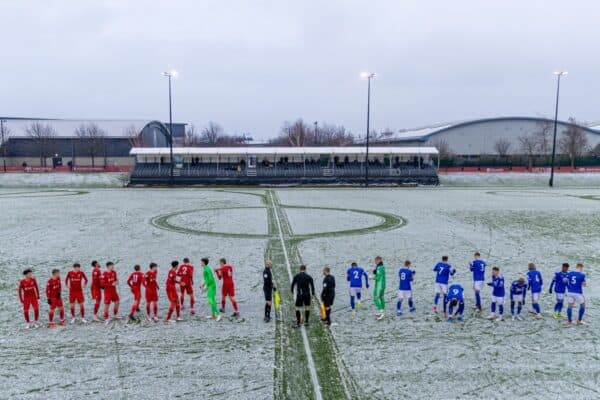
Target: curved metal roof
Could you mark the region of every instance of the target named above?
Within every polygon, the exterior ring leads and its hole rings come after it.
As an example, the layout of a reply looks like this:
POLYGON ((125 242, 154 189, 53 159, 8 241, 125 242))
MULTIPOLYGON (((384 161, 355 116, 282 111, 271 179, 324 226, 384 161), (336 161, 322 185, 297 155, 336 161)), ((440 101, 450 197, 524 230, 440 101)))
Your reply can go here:
MULTIPOLYGON (((436 134, 455 129, 481 123, 511 121, 522 121, 547 122, 554 123, 553 119, 534 117, 524 117, 520 116, 514 117, 503 117, 476 119, 450 123, 439 124, 412 129, 402 130, 382 140, 383 141, 397 140, 400 141, 426 141, 432 136, 436 134)), ((589 133, 600 134, 600 124, 594 124, 585 126, 579 125, 583 130, 589 133)), ((571 122, 558 120, 559 124, 568 126, 571 122)))

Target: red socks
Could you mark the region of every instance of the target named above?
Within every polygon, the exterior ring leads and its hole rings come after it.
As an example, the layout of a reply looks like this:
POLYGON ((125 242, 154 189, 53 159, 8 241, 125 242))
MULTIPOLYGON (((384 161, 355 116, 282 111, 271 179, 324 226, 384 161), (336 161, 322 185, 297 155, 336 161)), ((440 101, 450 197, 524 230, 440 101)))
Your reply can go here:
POLYGON ((238 312, 238 306, 236 301, 232 300, 231 301, 231 302, 235 312, 238 312))
POLYGON ((84 304, 80 304, 80 311, 81 317, 83 320, 85 313, 85 309, 84 304))

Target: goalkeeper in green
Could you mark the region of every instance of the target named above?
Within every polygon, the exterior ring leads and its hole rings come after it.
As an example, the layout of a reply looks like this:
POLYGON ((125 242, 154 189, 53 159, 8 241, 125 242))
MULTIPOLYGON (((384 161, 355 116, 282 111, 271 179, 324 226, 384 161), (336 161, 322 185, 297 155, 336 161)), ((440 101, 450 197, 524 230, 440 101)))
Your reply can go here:
POLYGON ((221 316, 217 308, 216 295, 217 285, 212 270, 209 266, 209 258, 202 258, 201 263, 202 267, 203 281, 202 289, 206 291, 207 297, 207 301, 210 307, 211 311, 211 315, 206 318, 211 318, 216 321, 221 321, 221 316))
POLYGON ((385 315, 385 301, 384 297, 386 284, 385 268, 381 256, 375 257, 375 262, 376 266, 374 272, 374 278, 373 278, 375 282, 373 296, 374 302, 377 309, 377 313, 376 316, 377 320, 382 320, 385 315))

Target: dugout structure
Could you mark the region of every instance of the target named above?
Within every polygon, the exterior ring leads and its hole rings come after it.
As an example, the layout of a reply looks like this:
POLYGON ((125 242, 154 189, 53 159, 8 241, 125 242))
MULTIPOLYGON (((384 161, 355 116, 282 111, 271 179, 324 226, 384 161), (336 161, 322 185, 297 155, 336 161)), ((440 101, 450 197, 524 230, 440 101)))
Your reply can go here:
MULTIPOLYGON (((130 185, 166 185, 171 183, 171 166, 173 166, 173 176, 172 183, 176 185, 243 185, 364 184, 367 173, 366 147, 177 147, 173 149, 173 161, 168 147, 156 148, 133 147, 129 154, 135 158, 135 165, 130 177, 130 185)), ((434 147, 370 147, 368 163, 368 184, 391 185, 414 184, 435 185, 439 183, 437 172, 439 164, 439 151, 434 147)))

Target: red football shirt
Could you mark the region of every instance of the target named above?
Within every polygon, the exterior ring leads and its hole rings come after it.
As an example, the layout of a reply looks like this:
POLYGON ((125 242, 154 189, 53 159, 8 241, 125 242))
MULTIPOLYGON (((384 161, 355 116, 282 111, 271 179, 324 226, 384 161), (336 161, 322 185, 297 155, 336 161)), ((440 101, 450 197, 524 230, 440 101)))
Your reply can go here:
POLYGON ((71 292, 82 292, 82 281, 87 285, 88 281, 87 277, 83 271, 72 270, 67 273, 65 280, 65 283, 71 292))
POLYGON ((177 274, 180 278, 180 282, 184 284, 186 286, 193 286, 193 278, 194 268, 192 265, 188 264, 183 264, 177 269, 177 274))
POLYGON ((19 288, 19 297, 22 303, 26 299, 39 299, 39 291, 37 283, 35 278, 27 279, 25 278, 20 281, 19 288))
POLYGON ((97 268, 95 266, 92 270, 92 276, 91 274, 92 280, 92 287, 98 288, 102 287, 102 272, 101 268, 97 268))
POLYGON ((51 278, 47 281, 46 290, 46 295, 47 299, 56 299, 60 297, 61 293, 61 281, 59 277, 55 277, 57 278, 51 278))
POLYGON ((105 270, 103 273, 102 277, 104 284, 105 289, 109 289, 115 288, 118 281, 118 279, 116 271, 112 270, 105 270))
POLYGON ((177 278, 177 271, 174 269, 172 267, 169 271, 166 282, 166 286, 167 290, 174 289, 176 288, 177 278))
POLYGON ((231 265, 225 264, 220 267, 217 271, 217 275, 218 275, 220 279, 223 279, 223 284, 225 285, 229 284, 233 284, 233 270, 231 265))
POLYGON ((157 271, 154 271, 150 270, 148 271, 147 271, 144 277, 144 284, 146 288, 147 291, 154 292, 158 290, 157 277, 157 271))
POLYGON ((144 274, 143 273, 139 271, 134 271, 129 277, 127 281, 127 283, 131 288, 133 290, 137 290, 139 291, 143 282, 144 278, 144 274))

